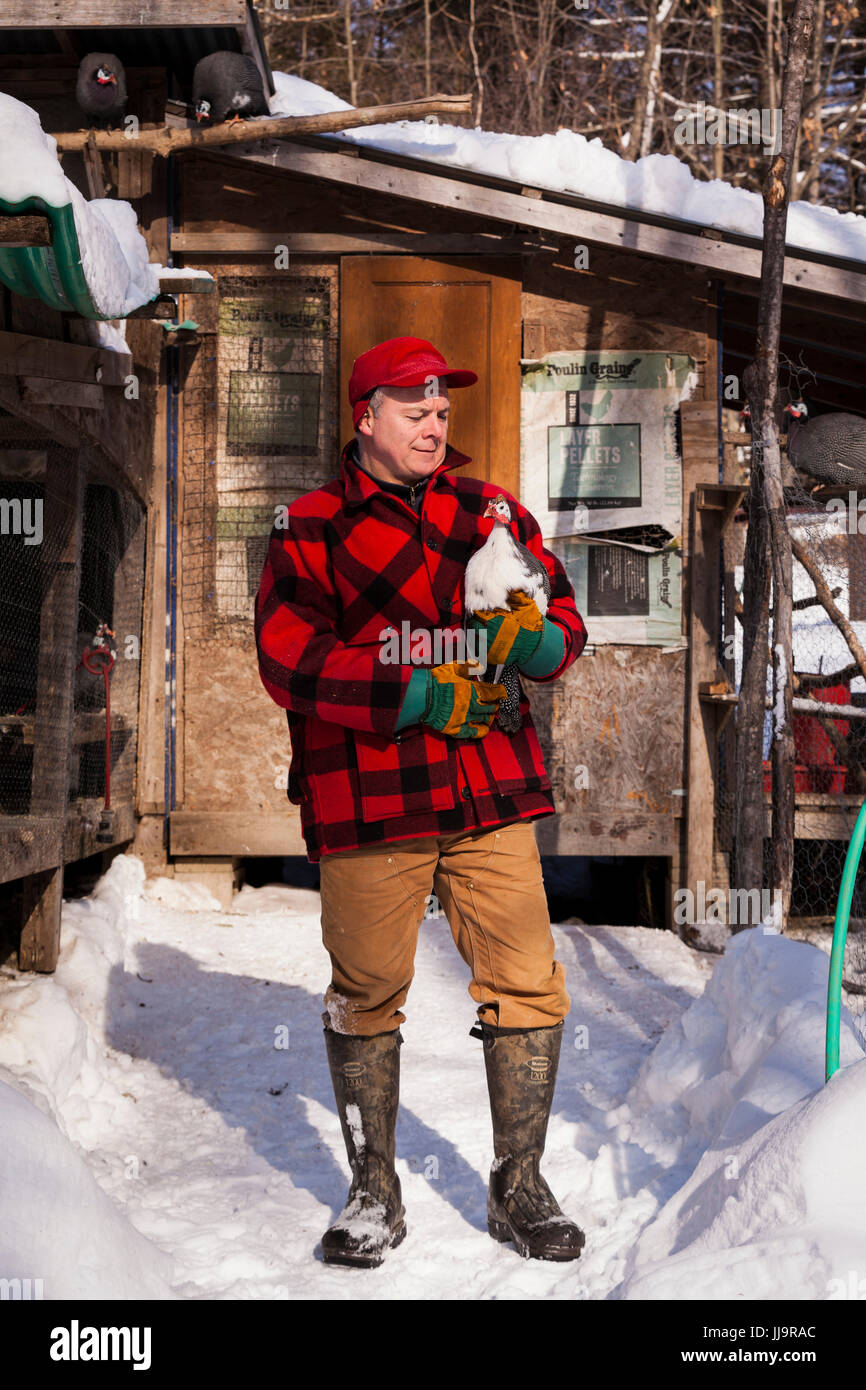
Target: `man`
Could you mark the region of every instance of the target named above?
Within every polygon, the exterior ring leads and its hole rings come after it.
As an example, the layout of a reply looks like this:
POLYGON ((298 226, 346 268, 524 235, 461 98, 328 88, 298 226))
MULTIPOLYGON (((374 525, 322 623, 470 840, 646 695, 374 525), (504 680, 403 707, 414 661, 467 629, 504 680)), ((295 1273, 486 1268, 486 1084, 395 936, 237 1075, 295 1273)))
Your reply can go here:
MULTIPOLYGON (((453 472, 471 460, 446 443, 450 387, 467 387, 478 379, 473 371, 451 368, 428 341, 404 336, 379 344, 356 359, 348 388, 357 438, 342 449, 339 478, 291 503, 287 528, 273 530, 254 611, 259 670, 266 691, 286 709, 293 751, 287 796, 299 806, 309 862, 320 862, 323 941, 333 964, 322 1017, 328 1060, 353 1180, 346 1206, 322 1239, 325 1262, 374 1267, 407 1234, 400 1182, 394 1170, 400 1046, 418 931, 432 892, 442 905, 458 949, 472 971, 471 992, 479 1019, 471 1034, 482 1039, 495 1137, 488 1197, 488 1230, 495 1240, 514 1242, 522 1255, 566 1261, 579 1256, 585 1235, 565 1217, 539 1171, 569 1000, 554 948, 532 820, 554 812, 551 789, 524 694, 521 729, 508 735, 493 722, 505 687, 473 679, 470 663, 430 656, 464 626, 462 582, 467 562, 495 524, 484 513, 500 487, 453 472), (393 661, 393 631, 413 634, 408 661, 393 661)), ((510 614, 480 614, 468 620, 479 640, 492 628, 499 662, 515 662, 530 680, 553 681, 581 654, 587 635, 562 563, 543 548, 538 525, 517 500, 507 494, 512 532, 547 568, 552 588, 546 618, 519 590, 510 614)))

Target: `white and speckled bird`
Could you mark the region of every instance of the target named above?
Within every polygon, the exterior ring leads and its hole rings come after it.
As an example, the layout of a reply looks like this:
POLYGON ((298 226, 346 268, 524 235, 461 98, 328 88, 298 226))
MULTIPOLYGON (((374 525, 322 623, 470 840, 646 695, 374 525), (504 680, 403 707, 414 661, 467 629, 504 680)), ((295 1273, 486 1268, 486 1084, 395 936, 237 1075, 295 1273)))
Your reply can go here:
MULTIPOLYGON (((549 574, 543 563, 524 545, 513 536, 510 528, 511 512, 506 498, 500 494, 487 505, 484 517, 493 517, 494 524, 486 542, 469 558, 465 574, 465 606, 468 614, 493 610, 509 613, 508 594, 515 590, 521 590, 535 602, 542 615, 546 615, 551 590, 549 574)), ((496 721, 505 732, 514 733, 522 726, 519 708, 521 693, 518 670, 515 665, 506 664, 486 671, 481 679, 504 684, 508 693, 497 712, 496 721)))

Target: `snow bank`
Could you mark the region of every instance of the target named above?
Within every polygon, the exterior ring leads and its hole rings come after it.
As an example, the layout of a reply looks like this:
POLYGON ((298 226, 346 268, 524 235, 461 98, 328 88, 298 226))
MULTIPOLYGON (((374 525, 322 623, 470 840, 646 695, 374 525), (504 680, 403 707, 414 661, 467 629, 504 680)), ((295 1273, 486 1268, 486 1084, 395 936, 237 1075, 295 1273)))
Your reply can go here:
MULTIPOLYGON (((560 192, 574 194, 614 206, 681 218, 686 221, 761 238, 763 223, 762 196, 719 180, 696 180, 685 163, 672 155, 653 154, 631 162, 603 146, 600 138, 589 139, 567 128, 540 136, 505 134, 420 120, 371 126, 340 133, 336 138, 560 192)), ((858 260, 866 260, 866 218, 797 201, 790 206, 787 227, 787 245, 858 260)), ((351 105, 321 87, 289 74, 274 73, 275 93, 270 102, 271 115, 304 115, 349 109, 351 105)))
POLYGON ((72 206, 83 271, 94 306, 102 318, 118 318, 151 301, 159 291, 159 267, 149 265, 147 245, 138 230, 136 215, 129 202, 103 199, 87 202, 62 171, 54 138, 42 130, 37 112, 6 93, 0 93, 0 197, 13 205, 37 197, 53 208, 72 206))
POLYGON ((614 1296, 622 1298, 826 1298, 836 1296, 866 1249, 866 1205, 862 1177, 862 1153, 866 1138, 866 1063, 849 1013, 843 1008, 839 1072, 824 1086, 824 1032, 829 961, 823 951, 755 928, 733 936, 704 993, 667 1031, 644 1065, 621 1110, 610 1115, 619 1138, 653 1154, 660 1166, 657 1187, 666 1200, 628 1255, 623 1281, 614 1296), (669 1175, 697 1163, 687 1180, 669 1197, 669 1175))
POLYGON ((0 1191, 0 1278, 30 1280, 31 1297, 55 1299, 164 1299, 173 1297, 169 1282, 173 1260, 138 1233, 99 1186, 89 1167, 51 1118, 22 1093, 0 1079, 0 1167, 4 1176, 0 1191))
POLYGON ((63 905, 62 983, 57 977, 23 976, 4 982, 0 1019, 0 1278, 41 1280, 43 1298, 171 1299, 172 1258, 141 1235, 102 1189, 80 1149, 101 1161, 97 1146, 134 1107, 135 1101, 107 1079, 100 1039, 107 1022, 106 979, 124 962, 125 930, 134 921, 144 872, 140 860, 119 858, 88 899, 63 905), (102 986, 94 996, 94 981, 102 986))

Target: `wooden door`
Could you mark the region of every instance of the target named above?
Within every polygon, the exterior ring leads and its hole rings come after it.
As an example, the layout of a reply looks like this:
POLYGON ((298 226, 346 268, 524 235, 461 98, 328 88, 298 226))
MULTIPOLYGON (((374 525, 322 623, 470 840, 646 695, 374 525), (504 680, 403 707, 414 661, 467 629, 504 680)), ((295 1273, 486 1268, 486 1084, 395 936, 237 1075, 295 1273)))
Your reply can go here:
POLYGON ((341 445, 355 433, 346 391, 355 358, 374 345, 391 337, 414 336, 431 341, 451 366, 475 370, 479 379, 472 387, 452 389, 448 442, 473 459, 460 472, 495 482, 519 499, 521 303, 520 258, 427 258, 398 256, 342 257, 340 297, 341 309, 341 445))

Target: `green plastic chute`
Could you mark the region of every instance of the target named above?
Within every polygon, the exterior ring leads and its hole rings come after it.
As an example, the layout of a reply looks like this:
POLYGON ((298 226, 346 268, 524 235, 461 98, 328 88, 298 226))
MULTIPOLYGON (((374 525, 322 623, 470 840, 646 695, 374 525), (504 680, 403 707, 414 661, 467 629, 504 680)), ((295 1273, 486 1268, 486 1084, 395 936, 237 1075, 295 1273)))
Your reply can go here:
POLYGON ((825 1061, 825 1084, 839 1067, 841 999, 842 974, 845 948, 855 881, 866 836, 866 801, 860 809, 847 851, 837 906, 829 970, 825 1061))
POLYGON ((34 196, 15 203, 0 198, 0 213, 16 216, 42 214, 49 218, 52 228, 52 245, 45 247, 0 247, 0 281, 14 293, 26 297, 36 297, 52 308, 66 312, 75 312, 88 319, 103 320, 108 317, 98 311, 91 296, 83 270, 81 254, 71 203, 58 207, 52 206, 39 197, 34 196))

